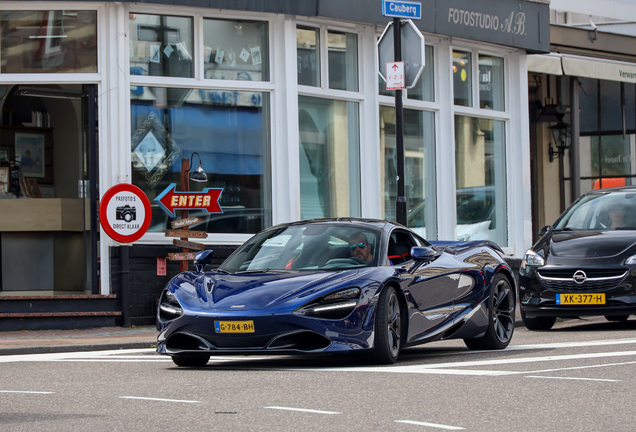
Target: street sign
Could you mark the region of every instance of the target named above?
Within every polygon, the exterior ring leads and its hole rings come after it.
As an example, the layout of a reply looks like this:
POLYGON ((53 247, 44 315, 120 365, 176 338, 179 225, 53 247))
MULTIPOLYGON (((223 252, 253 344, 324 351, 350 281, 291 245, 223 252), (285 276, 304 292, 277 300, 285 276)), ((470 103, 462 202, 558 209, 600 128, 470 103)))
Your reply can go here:
POLYGON ((179 247, 190 249, 198 250, 200 251, 204 250, 205 246, 205 245, 198 243, 191 242, 177 239, 173 239, 173 245, 179 247))
POLYGON ((164 232, 166 237, 190 238, 203 238, 203 239, 207 238, 207 233, 202 231, 180 230, 165 230, 164 232))
POLYGON ((421 3, 412 1, 403 1, 383 0, 383 16, 407 19, 421 19, 421 3))
MULTIPOLYGON (((406 89, 413 88, 416 84, 421 75, 425 65, 425 42, 424 37, 414 24, 410 20, 406 20, 402 26, 401 31, 401 38, 402 54, 401 59, 405 64, 404 68, 405 84, 406 89)), ((386 63, 395 62, 394 51, 394 33, 392 28, 393 22, 389 22, 378 42, 379 66, 379 72, 384 81, 387 81, 385 67, 386 63)))
POLYGON ((189 217, 191 218, 187 218, 176 220, 171 222, 171 228, 176 229, 181 228, 195 224, 201 221, 202 220, 196 217, 189 217))
POLYGON ((176 216, 175 210, 201 210, 210 213, 223 213, 218 201, 223 190, 222 188, 207 188, 200 192, 175 192, 176 184, 172 183, 159 195, 154 199, 165 212, 172 217, 176 216))
POLYGON ((404 81, 404 62, 390 62, 386 64, 387 90, 397 90, 405 88, 404 81))
POLYGON ((173 261, 177 261, 192 260, 196 257, 196 253, 186 252, 184 253, 168 253, 168 255, 167 259, 173 261))
POLYGON ((122 183, 109 188, 100 200, 99 213, 100 224, 105 233, 114 240, 121 243, 130 243, 138 240, 146 233, 151 221, 151 211, 150 202, 144 192, 136 186, 122 183))

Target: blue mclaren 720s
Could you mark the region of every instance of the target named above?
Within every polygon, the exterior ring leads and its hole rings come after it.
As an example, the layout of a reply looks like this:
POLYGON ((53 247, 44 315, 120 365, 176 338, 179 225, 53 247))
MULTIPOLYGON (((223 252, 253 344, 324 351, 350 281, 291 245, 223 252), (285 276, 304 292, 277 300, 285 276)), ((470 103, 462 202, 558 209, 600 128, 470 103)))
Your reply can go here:
POLYGON ((396 223, 371 219, 337 218, 288 223, 269 228, 257 234, 242 245, 216 269, 205 270, 212 261, 212 250, 199 252, 194 261, 196 271, 183 272, 174 277, 161 293, 157 315, 158 338, 157 353, 171 356, 176 366, 205 366, 211 356, 234 354, 280 355, 343 354, 359 353, 373 363, 388 364, 396 362, 402 348, 439 340, 462 338, 469 349, 502 349, 508 347, 514 331, 516 296, 515 279, 498 246, 490 241, 427 241, 409 229, 396 223))

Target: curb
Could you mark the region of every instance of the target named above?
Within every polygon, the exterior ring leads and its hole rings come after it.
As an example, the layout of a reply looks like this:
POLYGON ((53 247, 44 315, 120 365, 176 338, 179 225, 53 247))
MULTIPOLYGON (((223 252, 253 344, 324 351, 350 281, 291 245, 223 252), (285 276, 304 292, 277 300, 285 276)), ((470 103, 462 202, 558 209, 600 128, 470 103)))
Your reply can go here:
POLYGON ((156 341, 150 341, 146 342, 133 342, 111 343, 97 343, 87 344, 65 345, 38 346, 16 347, 0 348, 0 356, 11 355, 21 355, 34 354, 55 353, 78 352, 108 350, 114 350, 152 348, 156 348, 156 341))

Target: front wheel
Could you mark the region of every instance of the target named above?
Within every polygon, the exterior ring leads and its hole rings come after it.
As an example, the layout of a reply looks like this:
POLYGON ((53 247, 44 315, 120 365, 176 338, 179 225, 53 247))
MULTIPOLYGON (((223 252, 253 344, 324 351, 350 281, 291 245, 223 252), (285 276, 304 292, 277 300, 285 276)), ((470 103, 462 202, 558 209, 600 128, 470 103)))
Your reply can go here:
POLYGON ((200 355, 176 355, 171 357, 173 362, 178 366, 185 367, 203 367, 208 363, 210 356, 208 355, 198 354, 200 355))
POLYGON ((479 338, 463 339, 468 348, 475 350, 484 350, 503 349, 507 347, 511 339, 514 332, 515 318, 515 310, 516 304, 513 290, 507 278, 501 274, 497 274, 493 279, 491 286, 491 292, 489 300, 489 324, 484 336, 479 338))
POLYGON ((401 324, 402 319, 401 314, 399 300, 393 287, 388 286, 381 292, 378 303, 375 324, 375 328, 374 349, 371 355, 372 362, 379 364, 390 364, 395 363, 398 357, 401 345, 401 324))
POLYGON ((556 317, 540 317, 530 318, 526 316, 524 311, 522 307, 521 312, 521 317, 524 324, 528 330, 539 331, 546 330, 550 330, 556 321, 556 317))

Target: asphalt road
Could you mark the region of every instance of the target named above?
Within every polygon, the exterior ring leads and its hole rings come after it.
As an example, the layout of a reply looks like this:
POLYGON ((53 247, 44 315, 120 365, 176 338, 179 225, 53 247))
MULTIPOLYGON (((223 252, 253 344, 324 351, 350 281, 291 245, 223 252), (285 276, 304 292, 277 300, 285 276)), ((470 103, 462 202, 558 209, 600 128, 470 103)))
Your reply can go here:
POLYGON ((624 323, 610 323, 601 318, 585 320, 559 323, 550 332, 531 332, 522 327, 517 329, 511 346, 503 351, 471 352, 459 341, 438 342, 403 351, 396 365, 376 367, 351 358, 237 357, 212 358, 207 367, 199 369, 177 368, 170 360, 146 349, 136 350, 66 353, 0 357, 0 431, 129 431, 133 430, 280 431, 432 431, 452 430, 491 431, 599 430, 630 431, 635 429, 636 413, 633 407, 636 396, 636 318, 624 323))

